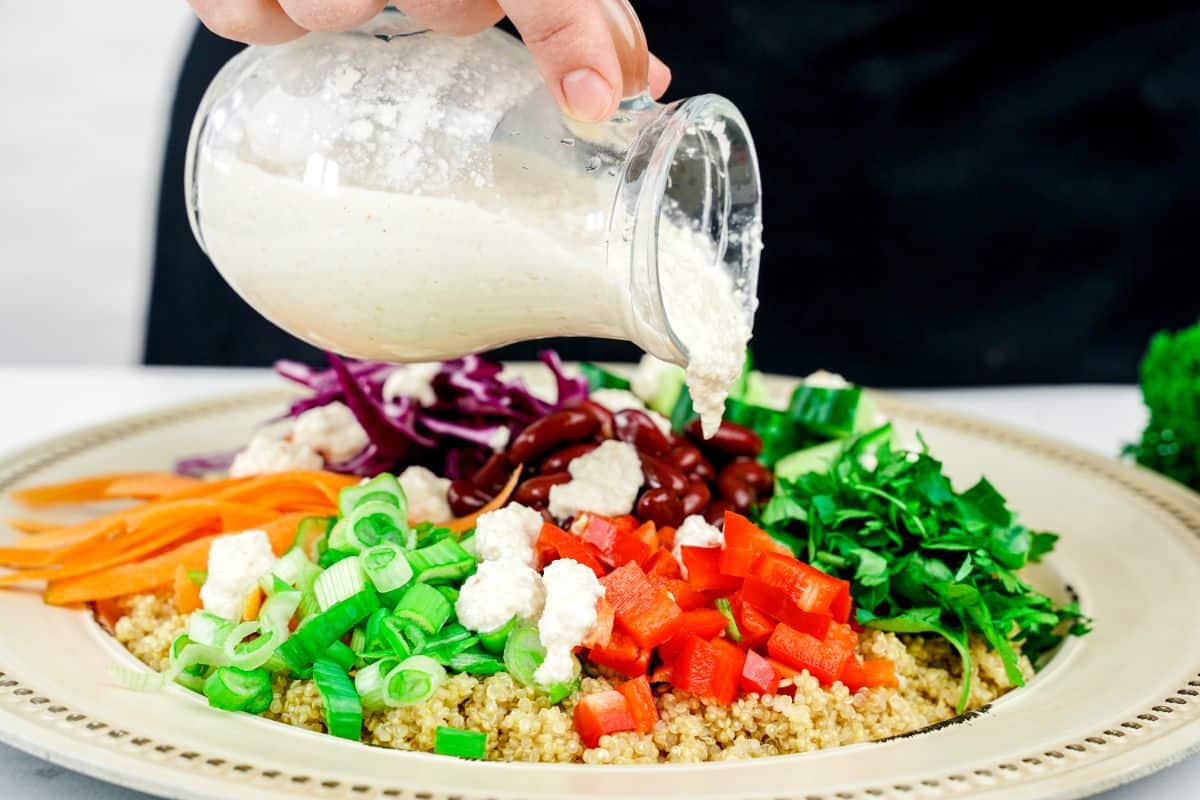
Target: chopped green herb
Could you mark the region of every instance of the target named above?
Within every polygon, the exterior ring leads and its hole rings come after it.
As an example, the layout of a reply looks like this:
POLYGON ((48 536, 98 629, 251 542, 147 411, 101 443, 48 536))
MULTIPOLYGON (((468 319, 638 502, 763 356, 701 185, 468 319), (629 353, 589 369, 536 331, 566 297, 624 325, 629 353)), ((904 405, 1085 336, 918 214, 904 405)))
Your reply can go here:
POLYGON ((1017 571, 1053 550, 1056 535, 1029 530, 1018 523, 1000 493, 984 478, 962 493, 955 490, 940 464, 923 449, 914 453, 894 447, 889 439, 873 432, 848 441, 826 470, 779 478, 775 496, 758 512, 759 522, 804 559, 828 573, 851 580, 861 625, 904 633, 927 632, 941 634, 956 648, 964 662, 961 710, 969 694, 970 663, 968 634, 980 634, 1001 657, 1009 680, 1017 686, 1024 683, 1012 642, 1020 643, 1024 654, 1035 662, 1069 634, 1081 635, 1089 631, 1089 621, 1074 603, 1060 606, 1022 581, 1017 571), (867 445, 876 446, 872 458, 863 458, 867 445))

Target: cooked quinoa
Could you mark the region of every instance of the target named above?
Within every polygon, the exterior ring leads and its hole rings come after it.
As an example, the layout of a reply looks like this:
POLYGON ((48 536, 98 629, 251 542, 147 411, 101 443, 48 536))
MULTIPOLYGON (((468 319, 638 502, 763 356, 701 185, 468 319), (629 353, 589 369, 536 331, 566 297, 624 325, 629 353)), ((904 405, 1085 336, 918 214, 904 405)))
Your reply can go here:
MULTIPOLYGON (((859 653, 868 658, 892 658, 901 688, 872 688, 852 694, 839 682, 825 689, 806 672, 783 685, 795 695, 746 695, 725 707, 663 685, 655 686, 660 722, 650 734, 622 733, 604 736, 597 748, 585 749, 573 725, 573 698, 553 707, 539 694, 515 683, 508 674, 480 677, 453 674, 427 702, 364 715, 364 742, 401 750, 433 751, 436 727, 445 725, 487 732, 489 760, 610 764, 671 762, 688 763, 798 753, 884 738, 917 729, 954 717, 962 672, 957 654, 940 638, 908 637, 868 629, 860 636, 859 653)), ((147 595, 132 597, 114 631, 119 641, 144 663, 159 671, 167 665, 171 643, 186 624, 167 598, 147 595)), ((317 732, 323 730, 321 699, 312 681, 275 678, 273 704, 263 716, 317 732)), ((1011 689, 1000 658, 979 641, 972 641, 973 675, 969 707, 978 709, 1011 689)), ((617 682, 597 675, 583 679, 580 696, 610 688, 617 682)), ((1033 675, 1032 665, 1022 656, 1021 668, 1027 678, 1033 675)))

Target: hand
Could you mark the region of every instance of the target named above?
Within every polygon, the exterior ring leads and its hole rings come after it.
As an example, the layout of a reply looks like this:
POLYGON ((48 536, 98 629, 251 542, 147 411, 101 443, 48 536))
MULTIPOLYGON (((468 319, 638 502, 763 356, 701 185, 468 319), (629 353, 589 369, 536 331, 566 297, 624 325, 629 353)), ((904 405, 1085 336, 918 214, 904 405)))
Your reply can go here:
MULTIPOLYGON (((491 26, 507 15, 522 35, 553 95, 568 114, 582 121, 599 121, 612 116, 621 98, 641 91, 640 65, 647 56, 640 25, 624 0, 397 0, 393 4, 418 23, 438 31, 458 35, 474 34, 491 26)), ((386 0, 187 0, 202 21, 214 34, 253 44, 279 44, 299 37, 310 31, 346 30, 362 25, 380 13, 386 0)), ((670 82, 670 70, 654 55, 648 55, 648 88, 653 98, 661 97, 670 82)))

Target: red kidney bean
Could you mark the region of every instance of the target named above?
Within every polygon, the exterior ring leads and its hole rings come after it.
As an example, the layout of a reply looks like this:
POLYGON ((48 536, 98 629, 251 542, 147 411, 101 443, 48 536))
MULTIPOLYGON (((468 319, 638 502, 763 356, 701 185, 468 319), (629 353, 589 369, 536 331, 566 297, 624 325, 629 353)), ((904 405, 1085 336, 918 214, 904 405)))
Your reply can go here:
POLYGON ((589 438, 600 428, 601 423, 595 414, 582 408, 569 408, 552 413, 534 422, 524 429, 512 442, 508 451, 509 460, 515 464, 523 464, 531 461, 550 451, 560 445, 589 438))
POLYGON ((570 474, 566 472, 559 472, 540 476, 528 479, 519 484, 514 492, 513 497, 515 501, 527 506, 536 507, 543 505, 548 502, 549 493, 552 486, 562 484, 571 480, 570 474))
POLYGON ((513 467, 504 453, 494 453, 476 472, 470 481, 485 491, 493 494, 498 493, 510 477, 513 467))
POLYGON ((668 458, 671 454, 671 445, 668 439, 645 412, 634 409, 626 409, 616 413, 614 417, 616 438, 634 445, 638 449, 657 458, 668 458))
POLYGON ((652 488, 664 487, 670 489, 674 494, 679 495, 688 490, 689 479, 680 471, 671 465, 646 454, 639 453, 643 472, 647 485, 652 488))
POLYGON ((671 459, 675 466, 685 473, 690 473, 703 458, 699 449, 689 443, 675 445, 672 450, 672 455, 671 459))
POLYGON ((689 473, 691 478, 712 481, 716 478, 716 471, 712 464, 702 456, 689 473))
POLYGON ((725 500, 718 499, 710 503, 704 514, 706 521, 719 528, 723 528, 724 519, 724 515, 727 510, 733 510, 732 504, 725 500))
POLYGON ((657 527, 677 527, 683 520, 684 515, 682 505, 678 497, 668 489, 662 487, 650 489, 643 493, 637 502, 635 510, 636 516, 642 521, 653 521, 657 527))
POLYGON ((751 459, 739 458, 724 467, 719 474, 717 480, 718 493, 724 499, 730 501, 739 512, 747 511, 753 503, 757 502, 760 492, 770 489, 772 479, 770 471, 751 459))
POLYGON ((541 473, 545 474, 561 472, 567 469, 569 463, 578 457, 590 452, 598 447, 598 443, 592 442, 584 442, 564 447, 547 455, 540 465, 539 469, 541 473))
POLYGON ((454 515, 459 517, 468 515, 477 511, 489 502, 492 496, 469 480, 459 479, 451 483, 447 492, 447 500, 454 515))
POLYGON ((756 433, 747 428, 728 421, 722 421, 716 433, 709 439, 703 439, 700 421, 696 419, 688 423, 686 430, 688 436, 703 449, 732 456, 758 456, 762 451, 762 441, 756 433))
POLYGON ((701 513, 706 509, 712 498, 711 491, 706 481, 700 480, 691 481, 687 490, 680 498, 685 517, 701 513))
POLYGON ((613 413, 603 406, 591 400, 584 400, 575 407, 593 416, 599 423, 599 430, 600 436, 604 439, 614 438, 615 422, 613 413))

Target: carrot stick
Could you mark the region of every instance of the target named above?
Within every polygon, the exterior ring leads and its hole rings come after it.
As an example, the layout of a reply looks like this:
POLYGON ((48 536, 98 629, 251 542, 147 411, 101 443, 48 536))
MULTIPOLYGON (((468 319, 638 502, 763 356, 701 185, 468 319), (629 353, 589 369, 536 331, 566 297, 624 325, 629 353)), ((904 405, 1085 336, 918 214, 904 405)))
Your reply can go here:
POLYGON ((12 529, 18 532, 28 534, 36 534, 51 531, 63 526, 52 523, 31 519, 11 519, 6 522, 12 529))
POLYGON ((176 569, 173 585, 173 595, 174 603, 178 612, 185 615, 201 608, 200 587, 190 578, 188 570, 181 563, 176 569))
POLYGON ((70 547, 91 541, 117 536, 125 531, 125 523, 119 519, 100 518, 84 525, 40 534, 32 534, 6 548, 0 548, 0 565, 15 567, 47 566, 54 563, 59 553, 70 547), (53 538, 52 542, 39 546, 46 538, 53 538))
POLYGON ((33 487, 13 491, 11 495, 15 501, 30 507, 41 507, 60 504, 89 502, 109 499, 108 490, 111 485, 120 481, 150 476, 156 473, 112 473, 97 475, 70 482, 33 487))
POLYGON ((257 619, 260 611, 263 600, 263 593, 259 587, 255 586, 247 596, 243 609, 242 621, 253 621, 257 619))
POLYGON ((492 500, 475 512, 469 515, 451 520, 442 526, 456 533, 464 533, 474 527, 478 518, 484 514, 497 509, 505 505, 518 483, 522 470, 522 466, 518 465, 503 488, 492 500))
POLYGON ((178 475, 171 473, 155 473, 141 476, 134 476, 113 481, 106 489, 106 495, 110 498, 153 500, 173 495, 181 491, 204 483, 199 478, 178 475))
MULTIPOLYGON (((146 561, 124 564, 105 570, 74 578, 50 582, 44 594, 45 602, 55 605, 63 605, 143 592, 170 584, 180 566, 187 570, 202 570, 206 568, 209 550, 217 535, 210 535, 190 542, 146 561)), ((290 514, 282 516, 261 528, 266 532, 276 555, 282 554, 293 542, 299 522, 304 518, 304 514, 290 514)))

